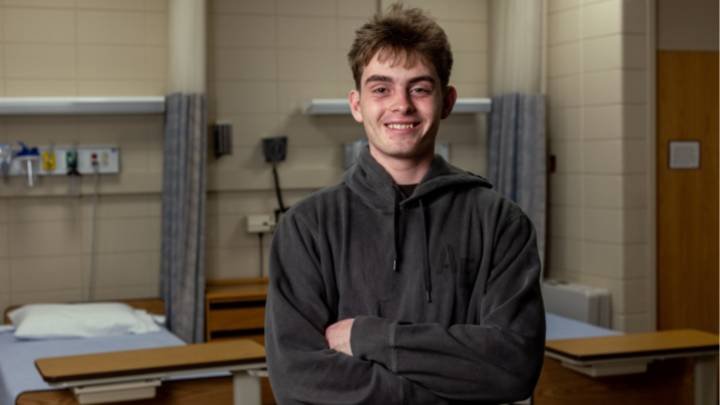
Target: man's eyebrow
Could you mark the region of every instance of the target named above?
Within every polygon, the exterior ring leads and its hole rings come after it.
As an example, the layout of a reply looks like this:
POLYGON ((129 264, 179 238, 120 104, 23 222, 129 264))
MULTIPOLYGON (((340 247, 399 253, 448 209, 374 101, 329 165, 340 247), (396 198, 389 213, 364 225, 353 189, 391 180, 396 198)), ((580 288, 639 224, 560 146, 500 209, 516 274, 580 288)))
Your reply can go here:
POLYGON ((365 84, 367 84, 370 82, 392 82, 393 80, 389 76, 377 75, 371 75, 365 80, 365 84))
MULTIPOLYGON (((365 84, 372 82, 393 82, 393 79, 391 77, 382 75, 371 75, 365 80, 365 84)), ((432 76, 428 75, 423 75, 421 76, 415 77, 409 80, 409 83, 412 84, 419 82, 424 81, 430 82, 431 84, 435 84, 436 80, 432 76)))
POLYGON ((428 75, 422 75, 424 76, 420 76, 410 79, 409 83, 413 84, 418 82, 425 81, 429 82, 434 85, 436 81, 432 76, 428 75))

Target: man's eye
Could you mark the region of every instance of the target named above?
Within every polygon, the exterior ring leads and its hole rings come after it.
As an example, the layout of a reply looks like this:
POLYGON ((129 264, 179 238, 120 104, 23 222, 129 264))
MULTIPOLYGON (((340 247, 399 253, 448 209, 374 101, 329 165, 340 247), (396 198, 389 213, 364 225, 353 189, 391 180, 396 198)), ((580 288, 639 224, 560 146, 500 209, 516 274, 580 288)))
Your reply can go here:
POLYGON ((412 94, 417 94, 422 95, 429 94, 431 93, 431 89, 426 88, 422 87, 415 87, 417 88, 412 88, 411 91, 412 94))
POLYGON ((378 94, 383 94, 387 93, 387 88, 383 87, 377 87, 373 89, 372 92, 378 94))

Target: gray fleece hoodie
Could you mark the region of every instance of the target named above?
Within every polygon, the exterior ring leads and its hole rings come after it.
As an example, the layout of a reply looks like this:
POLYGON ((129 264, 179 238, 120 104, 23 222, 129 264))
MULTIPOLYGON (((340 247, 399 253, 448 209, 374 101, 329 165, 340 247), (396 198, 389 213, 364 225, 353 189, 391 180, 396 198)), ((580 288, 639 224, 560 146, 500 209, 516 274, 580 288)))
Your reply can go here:
POLYGON ((540 268, 533 225, 518 207, 492 190, 487 180, 451 166, 440 157, 435 158, 427 175, 409 198, 403 199, 391 176, 365 150, 339 185, 318 192, 293 207, 281 220, 273 240, 270 262, 270 283, 266 313, 266 351, 271 384, 279 404, 448 404, 505 402, 529 397, 540 373, 544 348, 545 322, 539 282, 540 268), (324 336, 325 328, 344 318, 355 318, 351 333, 352 357, 329 349, 324 336))

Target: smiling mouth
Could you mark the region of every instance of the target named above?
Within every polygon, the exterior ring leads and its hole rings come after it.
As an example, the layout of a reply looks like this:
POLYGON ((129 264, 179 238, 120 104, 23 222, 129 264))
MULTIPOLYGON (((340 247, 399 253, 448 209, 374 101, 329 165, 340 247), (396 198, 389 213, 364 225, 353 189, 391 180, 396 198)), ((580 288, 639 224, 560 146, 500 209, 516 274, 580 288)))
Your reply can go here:
POLYGON ((388 123, 384 125, 391 129, 403 130, 415 128, 418 124, 419 123, 388 123))

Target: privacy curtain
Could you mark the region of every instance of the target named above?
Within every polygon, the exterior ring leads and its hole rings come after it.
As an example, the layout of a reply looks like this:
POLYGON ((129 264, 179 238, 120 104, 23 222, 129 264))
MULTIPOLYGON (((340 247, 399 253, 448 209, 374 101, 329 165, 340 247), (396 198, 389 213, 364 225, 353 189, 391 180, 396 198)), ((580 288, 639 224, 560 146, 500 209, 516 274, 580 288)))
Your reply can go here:
POLYGON ((166 96, 166 117, 164 139, 164 160, 162 206, 161 294, 165 303, 168 328, 187 343, 203 341, 205 276, 204 261, 204 247, 206 187, 206 160, 207 112, 205 95, 175 93, 166 96))
POLYGON ((492 99, 492 111, 488 121, 487 158, 489 179, 499 192, 516 202, 529 216, 536 228, 540 255, 544 262, 546 217, 546 108, 544 93, 544 12, 545 0, 490 0, 490 76, 492 99))
POLYGON ((545 129, 545 100, 543 95, 531 95, 515 93, 492 97, 492 110, 489 121, 488 142, 488 178, 498 191, 518 204, 530 218, 535 226, 538 238, 538 247, 541 257, 544 258, 546 219, 546 152, 545 129))

